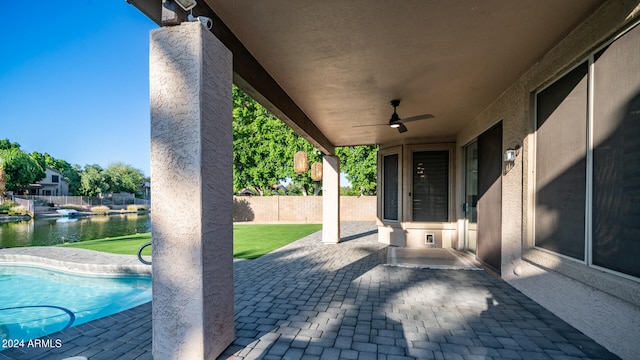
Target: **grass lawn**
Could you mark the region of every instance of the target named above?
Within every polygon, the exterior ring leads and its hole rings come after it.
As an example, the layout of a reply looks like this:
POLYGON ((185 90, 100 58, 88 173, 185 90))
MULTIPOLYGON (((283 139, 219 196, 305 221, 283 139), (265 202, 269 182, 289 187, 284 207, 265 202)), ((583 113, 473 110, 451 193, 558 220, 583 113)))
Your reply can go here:
MULTIPOLYGON (((245 225, 234 225, 234 258, 254 259, 303 237, 315 232, 321 229, 321 224, 249 224, 245 225)), ((78 248, 121 254, 135 255, 142 244, 151 241, 151 233, 138 234, 93 240, 57 245, 55 246, 78 248)), ((151 255, 151 250, 149 246, 142 255, 151 255)))
MULTIPOLYGON (((92 240, 88 240, 79 242, 60 244, 54 246, 62 247, 79 248, 118 254, 136 255, 140 246, 147 242, 151 241, 151 233, 140 233, 142 234, 129 235, 92 240)), ((149 247, 143 251, 143 255, 151 255, 151 248, 149 247)))
POLYGON ((322 224, 258 224, 254 225, 248 224, 246 225, 234 225, 234 258, 254 259, 301 238, 322 229, 322 224))

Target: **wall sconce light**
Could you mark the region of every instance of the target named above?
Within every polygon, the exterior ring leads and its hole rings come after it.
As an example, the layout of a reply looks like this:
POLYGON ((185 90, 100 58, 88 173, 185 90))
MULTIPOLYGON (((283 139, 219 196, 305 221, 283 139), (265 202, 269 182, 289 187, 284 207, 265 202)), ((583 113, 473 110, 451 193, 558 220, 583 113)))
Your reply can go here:
POLYGON ((504 154, 504 162, 514 162, 516 158, 519 153, 520 147, 520 145, 516 145, 512 148, 507 148, 507 149, 504 154))

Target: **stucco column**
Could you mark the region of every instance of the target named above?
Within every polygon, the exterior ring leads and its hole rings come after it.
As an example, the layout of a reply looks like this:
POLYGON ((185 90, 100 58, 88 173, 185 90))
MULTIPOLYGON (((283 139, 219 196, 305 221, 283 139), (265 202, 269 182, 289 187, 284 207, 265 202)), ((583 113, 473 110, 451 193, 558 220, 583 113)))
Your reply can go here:
POLYGON ((323 216, 322 239, 323 243, 340 243, 340 162, 338 156, 323 156, 323 177, 322 181, 323 201, 323 216))
POLYGON ((232 55, 224 45, 197 21, 173 27, 166 27, 151 31, 150 58, 151 132, 151 176, 153 185, 152 212, 153 246, 152 250, 153 272, 153 294, 152 309, 153 329, 152 346, 154 359, 214 359, 234 340, 233 285, 232 160, 232 55))

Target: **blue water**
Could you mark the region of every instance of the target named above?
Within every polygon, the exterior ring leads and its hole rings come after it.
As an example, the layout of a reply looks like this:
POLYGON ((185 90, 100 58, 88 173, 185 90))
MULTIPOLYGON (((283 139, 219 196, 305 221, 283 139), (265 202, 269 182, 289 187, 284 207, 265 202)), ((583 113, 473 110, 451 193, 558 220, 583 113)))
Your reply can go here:
POLYGON ((4 266, 0 267, 0 339, 16 341, 33 339, 99 318, 114 314, 151 301, 151 276, 143 276, 103 277, 76 275, 39 268, 18 266, 4 266))

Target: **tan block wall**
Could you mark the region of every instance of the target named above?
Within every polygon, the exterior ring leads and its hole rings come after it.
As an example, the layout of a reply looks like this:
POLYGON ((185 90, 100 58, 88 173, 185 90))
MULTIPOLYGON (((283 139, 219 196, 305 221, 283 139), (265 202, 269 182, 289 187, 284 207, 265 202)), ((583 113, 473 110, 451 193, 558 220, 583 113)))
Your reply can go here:
MULTIPOLYGON (((233 221, 238 222, 285 222, 322 223, 322 211, 323 205, 321 196, 266 196, 264 197, 234 197, 233 221)), ((340 198, 340 214, 342 221, 376 221, 376 196, 345 196, 340 198)))
POLYGON ((375 196, 362 196, 358 197, 354 196, 342 196, 340 199, 340 217, 341 221, 377 221, 377 201, 375 196))

